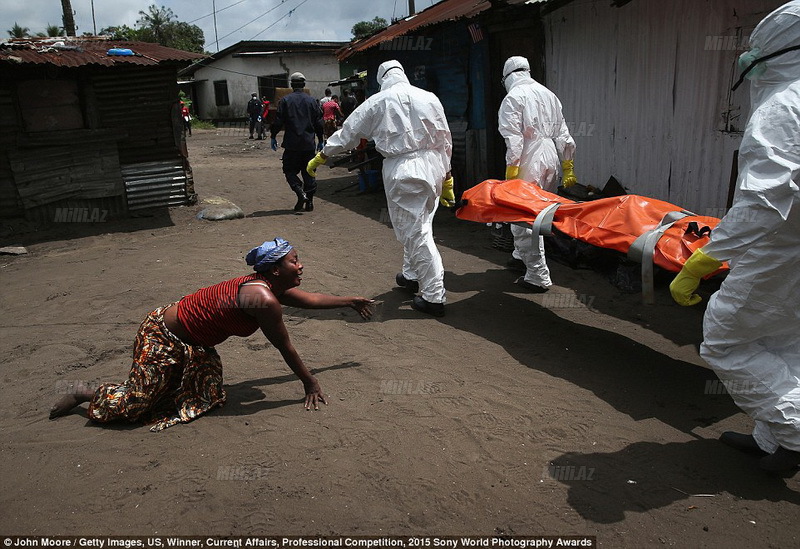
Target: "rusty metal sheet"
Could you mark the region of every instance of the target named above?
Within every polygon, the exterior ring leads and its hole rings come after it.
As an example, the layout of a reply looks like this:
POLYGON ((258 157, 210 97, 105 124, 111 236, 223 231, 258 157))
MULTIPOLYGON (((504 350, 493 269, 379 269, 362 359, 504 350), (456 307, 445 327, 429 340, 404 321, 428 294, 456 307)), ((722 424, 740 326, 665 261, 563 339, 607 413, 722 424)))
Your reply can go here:
POLYGON ((27 65, 51 65, 63 67, 78 67, 90 65, 112 66, 119 65, 156 65, 168 62, 189 62, 205 58, 206 55, 169 48, 154 43, 113 41, 100 37, 58 37, 56 38, 36 38, 12 39, 0 43, 0 66, 7 64, 14 66, 27 65), (108 55, 108 51, 114 48, 129 49, 135 53, 131 56, 108 55))

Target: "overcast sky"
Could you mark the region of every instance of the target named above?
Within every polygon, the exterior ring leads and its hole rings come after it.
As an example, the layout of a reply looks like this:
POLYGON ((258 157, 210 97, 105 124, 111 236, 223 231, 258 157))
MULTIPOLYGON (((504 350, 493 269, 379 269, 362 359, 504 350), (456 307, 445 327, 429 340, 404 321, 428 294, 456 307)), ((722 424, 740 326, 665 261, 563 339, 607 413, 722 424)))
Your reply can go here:
MULTIPOLYGON (((351 28, 357 22, 380 17, 388 20, 408 16, 408 0, 71 0, 78 35, 111 26, 127 25, 134 28, 140 11, 145 11, 153 4, 171 9, 179 21, 194 24, 203 30, 206 42, 205 49, 213 53, 242 40, 347 41, 352 37, 351 28), (213 14, 216 8, 216 30, 213 14)), ((0 20, 2 39, 9 38, 8 31, 15 23, 28 28, 31 35, 45 31, 47 24, 62 26, 62 13, 61 0, 0 0, 0 20)), ((416 11, 421 11, 440 0, 415 0, 416 11)))

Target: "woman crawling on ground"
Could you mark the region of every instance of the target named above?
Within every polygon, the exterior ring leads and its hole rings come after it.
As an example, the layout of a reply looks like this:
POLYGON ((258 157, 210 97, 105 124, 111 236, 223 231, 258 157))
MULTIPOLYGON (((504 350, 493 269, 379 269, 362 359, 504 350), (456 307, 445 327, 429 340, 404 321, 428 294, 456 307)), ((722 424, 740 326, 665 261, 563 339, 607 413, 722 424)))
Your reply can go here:
POLYGON ((134 342, 134 358, 128 380, 121 384, 103 384, 95 390, 87 384, 79 384, 73 393, 62 397, 51 410, 50 419, 64 415, 80 403, 89 402, 88 415, 92 421, 107 422, 120 419, 154 423, 150 431, 159 431, 178 423, 190 421, 211 409, 224 404, 226 396, 222 383, 222 363, 214 347, 231 336, 248 337, 260 328, 271 344, 277 348, 288 365, 303 383, 305 391, 305 409, 319 410, 318 402, 327 403, 318 382, 306 367, 291 342, 282 317, 282 305, 311 309, 351 307, 365 319, 371 318, 371 300, 363 297, 344 297, 308 292, 299 289, 303 267, 294 248, 285 240, 277 238, 249 251, 246 263, 252 266, 256 273, 235 278, 201 289, 177 302, 152 311, 141 325, 134 342))

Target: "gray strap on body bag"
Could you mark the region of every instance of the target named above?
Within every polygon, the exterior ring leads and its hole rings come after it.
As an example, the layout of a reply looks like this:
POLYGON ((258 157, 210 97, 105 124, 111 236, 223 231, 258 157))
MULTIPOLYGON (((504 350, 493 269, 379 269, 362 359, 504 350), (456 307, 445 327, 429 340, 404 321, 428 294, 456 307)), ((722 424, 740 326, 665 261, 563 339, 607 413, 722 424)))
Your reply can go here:
POLYGON ((668 212, 662 219, 657 227, 640 235, 631 245, 626 256, 632 260, 641 263, 642 291, 643 304, 655 304, 654 289, 654 253, 656 245, 663 234, 678 220, 688 216, 697 215, 685 210, 668 212))

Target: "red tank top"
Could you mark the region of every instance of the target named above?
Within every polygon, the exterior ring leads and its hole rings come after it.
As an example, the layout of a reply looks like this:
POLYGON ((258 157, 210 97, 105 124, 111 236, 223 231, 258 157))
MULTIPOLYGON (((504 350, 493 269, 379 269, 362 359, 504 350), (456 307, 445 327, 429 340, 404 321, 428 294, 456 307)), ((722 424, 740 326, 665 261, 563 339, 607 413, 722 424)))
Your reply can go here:
POLYGON ((257 273, 231 279, 199 290, 194 293, 183 297, 178 304, 177 317, 193 341, 202 346, 213 347, 231 336, 246 337, 253 334, 259 327, 255 318, 248 315, 239 308, 237 300, 239 288, 243 283, 254 281, 262 281, 271 289, 270 283, 257 273))

